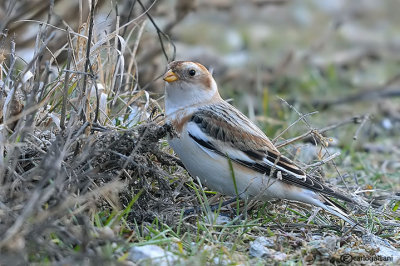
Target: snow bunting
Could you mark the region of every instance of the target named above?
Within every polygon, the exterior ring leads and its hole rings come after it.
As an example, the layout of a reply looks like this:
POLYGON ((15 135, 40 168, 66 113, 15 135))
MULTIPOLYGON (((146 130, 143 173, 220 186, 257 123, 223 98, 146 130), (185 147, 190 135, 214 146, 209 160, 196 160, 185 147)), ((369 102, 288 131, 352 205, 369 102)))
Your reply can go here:
POLYGON ((352 225, 356 224, 345 212, 344 208, 327 198, 331 196, 349 202, 353 202, 349 198, 336 192, 305 172, 289 159, 282 155, 264 133, 242 113, 221 98, 215 81, 207 69, 199 63, 184 61, 174 61, 168 65, 168 70, 163 79, 166 81, 165 96, 165 102, 166 122, 171 124, 176 132, 176 136, 170 136, 168 140, 169 144, 180 158, 188 171, 194 177, 198 177, 202 183, 211 189, 228 195, 265 200, 276 198, 298 201, 318 206, 339 217, 352 225))

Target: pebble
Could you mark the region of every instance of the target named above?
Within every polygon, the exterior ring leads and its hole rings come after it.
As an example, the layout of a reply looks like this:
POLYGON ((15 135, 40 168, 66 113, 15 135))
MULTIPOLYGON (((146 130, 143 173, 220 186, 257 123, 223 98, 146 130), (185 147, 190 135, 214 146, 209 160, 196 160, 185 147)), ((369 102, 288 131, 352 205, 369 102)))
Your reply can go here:
POLYGON ((367 234, 362 236, 362 240, 364 245, 368 245, 374 248, 375 249, 379 248, 379 252, 377 252, 376 256, 389 257, 393 258, 393 262, 400 262, 400 251, 396 250, 396 248, 391 245, 388 241, 381 238, 372 234, 367 234))
POLYGON ((132 261, 140 265, 157 265, 162 266, 175 265, 178 261, 178 257, 172 253, 168 251, 166 251, 160 247, 155 245, 147 245, 145 246, 136 246, 131 248, 129 252, 128 260, 132 261))
POLYGON ((287 255, 284 253, 272 249, 275 245, 275 244, 272 238, 261 237, 258 237, 250 244, 250 248, 249 252, 250 256, 260 258, 270 258, 277 261, 282 261, 286 259, 287 255))

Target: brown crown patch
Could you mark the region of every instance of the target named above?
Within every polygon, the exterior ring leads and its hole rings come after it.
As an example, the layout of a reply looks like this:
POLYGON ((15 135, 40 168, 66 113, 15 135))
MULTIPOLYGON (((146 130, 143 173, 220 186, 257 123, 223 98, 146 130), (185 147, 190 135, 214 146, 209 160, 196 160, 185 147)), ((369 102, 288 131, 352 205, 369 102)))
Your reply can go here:
POLYGON ((184 62, 185 64, 185 61, 174 61, 170 63, 169 62, 168 69, 174 70, 173 71, 180 67, 184 62))

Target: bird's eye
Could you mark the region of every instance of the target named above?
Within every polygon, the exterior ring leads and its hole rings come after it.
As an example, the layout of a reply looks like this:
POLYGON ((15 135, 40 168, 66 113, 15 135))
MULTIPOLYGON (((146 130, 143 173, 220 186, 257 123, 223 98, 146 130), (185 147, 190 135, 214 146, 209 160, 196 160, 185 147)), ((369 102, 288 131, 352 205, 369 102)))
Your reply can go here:
POLYGON ((196 73, 197 72, 193 69, 190 69, 188 73, 189 73, 190 76, 194 76, 196 73))

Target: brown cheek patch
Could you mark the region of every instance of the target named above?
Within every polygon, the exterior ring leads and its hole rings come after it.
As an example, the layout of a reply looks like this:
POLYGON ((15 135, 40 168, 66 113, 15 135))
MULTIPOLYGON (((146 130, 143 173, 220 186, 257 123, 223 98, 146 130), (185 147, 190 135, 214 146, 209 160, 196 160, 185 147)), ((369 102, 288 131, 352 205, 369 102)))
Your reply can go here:
POLYGON ((207 89, 211 89, 211 79, 209 75, 202 75, 200 80, 202 84, 203 83, 206 87, 207 89))
POLYGON ((203 74, 201 76, 201 81, 206 87, 207 88, 211 88, 212 81, 211 80, 211 76, 207 68, 203 66, 203 65, 199 63, 195 63, 201 70, 203 74))

